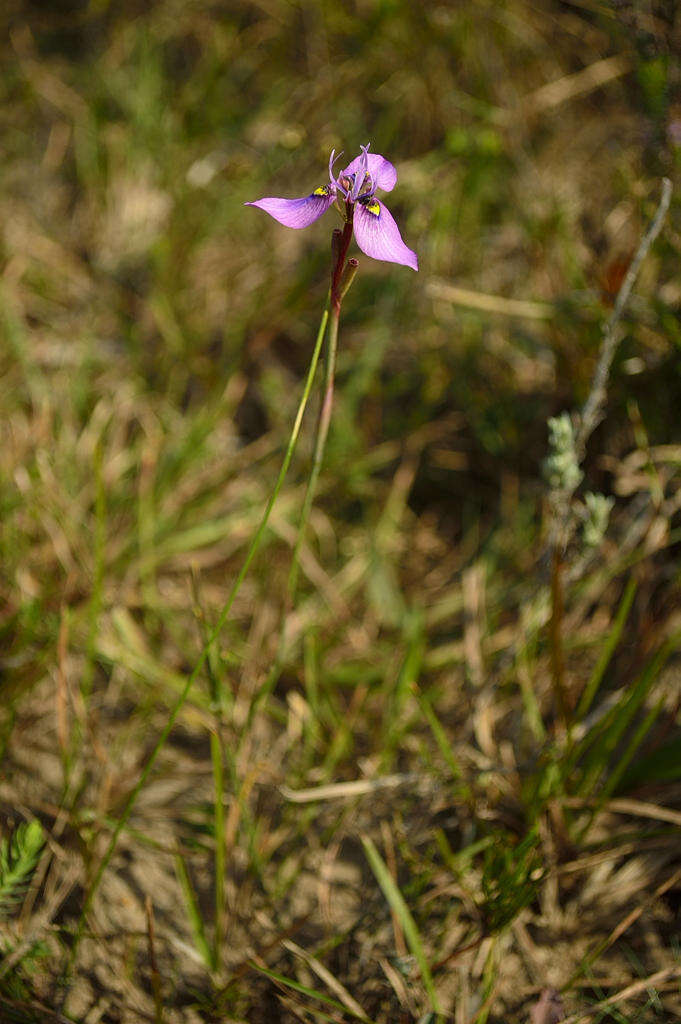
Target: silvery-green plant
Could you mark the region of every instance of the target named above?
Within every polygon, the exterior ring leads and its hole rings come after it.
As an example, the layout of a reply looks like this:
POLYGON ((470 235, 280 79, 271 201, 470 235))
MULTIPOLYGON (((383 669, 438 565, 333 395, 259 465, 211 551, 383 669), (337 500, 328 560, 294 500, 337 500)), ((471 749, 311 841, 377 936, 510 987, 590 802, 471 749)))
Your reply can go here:
POLYGON ((583 537, 584 542, 587 547, 598 547, 601 543, 607 529, 610 513, 614 505, 614 499, 599 493, 588 492, 584 496, 585 505, 584 512, 583 537))
POLYGON ((544 464, 544 472, 548 483, 553 491, 573 491, 579 484, 582 478, 578 457, 575 445, 575 435, 571 417, 566 411, 558 416, 548 420, 550 450, 544 464))

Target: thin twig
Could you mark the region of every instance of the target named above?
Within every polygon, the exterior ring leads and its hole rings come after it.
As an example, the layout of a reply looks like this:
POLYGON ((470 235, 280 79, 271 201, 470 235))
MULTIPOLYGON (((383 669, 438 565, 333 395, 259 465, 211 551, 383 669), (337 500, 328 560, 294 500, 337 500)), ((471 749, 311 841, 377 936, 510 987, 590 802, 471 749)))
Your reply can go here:
POLYGON ((590 391, 580 417, 575 439, 575 445, 580 461, 589 438, 601 419, 606 395, 606 387, 612 363, 619 341, 616 330, 625 309, 642 263, 660 232, 668 211, 672 194, 672 186, 669 178, 663 178, 662 183, 662 192, 659 204, 653 220, 641 241, 617 295, 613 310, 604 328, 600 352, 590 391))
MULTIPOLYGON (((598 360, 588 396, 581 412, 575 419, 574 447, 577 465, 581 465, 589 438, 602 419, 608 380, 612 364, 620 339, 617 328, 625 309, 642 263, 660 232, 669 208, 672 192, 670 179, 664 178, 662 182, 662 194, 654 217, 640 243, 617 295, 613 310, 604 327, 598 360)), ((554 489, 550 496, 552 519, 550 534, 550 548, 560 545, 564 550, 571 534, 570 513, 572 499, 579 481, 571 485, 554 489)))
POLYGON ((583 460, 588 440, 603 417, 608 379, 620 337, 617 329, 643 261, 660 232, 669 208, 672 192, 671 181, 665 177, 662 181, 662 193, 655 216, 640 243, 617 295, 613 310, 604 327, 598 360, 589 393, 580 415, 576 418, 573 447, 574 471, 569 481, 555 487, 549 497, 551 516, 549 535, 549 547, 551 554, 551 585, 552 607, 550 630, 553 690, 559 720, 569 732, 569 695, 566 690, 564 674, 563 627, 563 613, 565 602, 563 579, 563 554, 568 544, 573 529, 572 500, 581 478, 580 466, 583 460))
POLYGON ((417 773, 413 772, 384 776, 371 779, 362 779, 324 785, 307 789, 293 790, 285 786, 280 786, 279 790, 286 800, 295 803, 305 803, 330 800, 335 799, 352 798, 374 792, 380 789, 393 788, 418 781, 422 777, 417 773))

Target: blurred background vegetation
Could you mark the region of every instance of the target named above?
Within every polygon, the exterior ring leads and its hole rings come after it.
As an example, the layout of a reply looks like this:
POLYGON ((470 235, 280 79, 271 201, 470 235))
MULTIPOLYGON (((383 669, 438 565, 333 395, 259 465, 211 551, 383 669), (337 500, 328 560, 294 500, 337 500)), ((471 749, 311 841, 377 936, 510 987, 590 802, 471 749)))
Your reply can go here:
POLYGON ((593 1010, 592 1020, 668 1020, 679 1013, 678 852, 681 798, 679 695, 680 320, 681 17, 673 0, 426 0, 155 0, 5 0, 0 18, 0 332, 1 414, 0 797, 8 902, 1 921, 0 1003, 6 1021, 416 1020, 524 1022, 545 985, 562 990, 566 1011, 583 1012, 643 978, 632 1002, 593 1010), (276 650, 290 556, 313 444, 313 407, 261 552, 107 870, 74 965, 64 965, 85 890, 125 802, 239 570, 281 463, 328 284, 331 217, 297 233, 242 205, 264 195, 303 196, 324 181, 331 148, 353 157, 367 141, 399 169, 390 205, 421 272, 364 259, 343 310, 336 405, 284 669, 267 699, 262 692, 276 650), (547 419, 585 401, 607 315, 666 177, 677 187, 666 228, 645 263, 625 317, 604 420, 588 447, 583 488, 616 498, 607 535, 595 550, 576 539, 569 552, 563 632, 572 721, 567 747, 555 714, 549 635, 549 573, 545 554, 547 419), (358 780, 366 789, 311 798, 309 789, 358 780), (40 821, 46 845, 28 844, 25 821, 40 821), (224 799, 215 799, 216 763, 224 770, 224 799), (592 719, 583 692, 598 694, 592 719))

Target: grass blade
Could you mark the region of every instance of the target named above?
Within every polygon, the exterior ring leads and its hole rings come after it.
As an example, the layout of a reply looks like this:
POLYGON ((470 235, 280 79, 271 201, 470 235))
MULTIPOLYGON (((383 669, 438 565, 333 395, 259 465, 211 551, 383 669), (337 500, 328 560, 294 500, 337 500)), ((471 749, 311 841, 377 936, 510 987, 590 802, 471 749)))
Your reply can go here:
POLYGON ((367 1024, 372 1024, 371 1020, 364 1016, 360 1016, 355 1012, 338 1001, 317 990, 304 985, 294 980, 255 963, 251 962, 250 967, 281 985, 308 997, 319 1001, 328 1006, 367 1024))
POLYGON ((605 718, 594 727, 582 743, 584 747, 591 746, 591 751, 586 760, 584 776, 579 795, 586 796, 590 795, 603 772, 608 772, 610 759, 623 735, 636 713, 645 701, 662 668, 681 640, 681 635, 678 634, 668 640, 652 659, 646 667, 628 695, 614 706, 605 718))
POLYGON ((175 865, 177 877, 182 889, 196 947, 209 971, 213 967, 211 951, 206 935, 204 924, 194 889, 189 876, 183 856, 178 853, 175 857, 175 865))
POLYGON ((424 986, 430 1000, 433 1011, 437 1014, 441 1013, 432 976, 419 931, 399 889, 370 837, 362 837, 362 842, 367 859, 374 874, 391 909, 399 921, 410 949, 418 964, 424 986))
POLYGON ((587 713, 599 688, 613 654, 618 644, 635 595, 637 585, 634 579, 630 577, 621 601, 611 630, 606 641, 602 652, 581 697, 576 714, 576 719, 581 720, 587 713))
POLYGON ((466 796, 470 796, 470 790, 463 780, 463 773, 452 750, 452 746, 430 702, 414 684, 413 691, 424 718, 428 724, 439 749, 449 768, 453 778, 464 792, 466 796))

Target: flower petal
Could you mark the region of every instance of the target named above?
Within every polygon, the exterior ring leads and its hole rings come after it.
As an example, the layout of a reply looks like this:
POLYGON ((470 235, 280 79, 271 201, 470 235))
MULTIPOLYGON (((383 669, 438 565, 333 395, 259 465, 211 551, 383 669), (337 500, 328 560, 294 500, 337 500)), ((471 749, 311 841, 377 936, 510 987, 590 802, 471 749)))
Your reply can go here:
POLYGON ((376 187, 373 181, 368 177, 368 146, 361 146, 362 152, 359 162, 359 168, 354 181, 350 195, 350 199, 354 204, 361 192, 364 192, 364 183, 368 181, 369 185, 367 191, 372 195, 376 187))
POLYGON ((374 259, 402 264, 418 272, 418 259, 416 253, 407 247, 401 237, 397 224, 385 205, 374 198, 364 202, 358 202, 354 208, 354 232, 357 243, 362 252, 374 259))
POLYGON ((289 199, 268 197, 244 204, 262 209, 283 225, 297 229, 305 228, 321 217, 333 203, 335 198, 335 191, 328 185, 318 187, 310 196, 297 199, 289 199))
MULTIPOLYGON (((377 188, 386 191, 391 191, 395 186, 397 179, 397 171, 393 164, 378 154, 367 153, 367 172, 371 176, 373 189, 377 188)), ((354 159, 343 172, 344 175, 359 174, 362 168, 363 154, 354 159)))
POLYGON ((331 187, 336 189, 341 192, 344 198, 347 198, 348 193, 347 191, 334 176, 333 171, 333 166, 343 154, 342 152, 337 155, 334 148, 330 154, 329 163, 329 176, 331 187))

